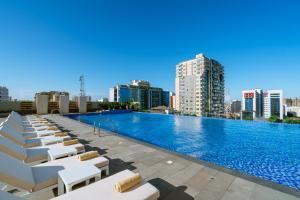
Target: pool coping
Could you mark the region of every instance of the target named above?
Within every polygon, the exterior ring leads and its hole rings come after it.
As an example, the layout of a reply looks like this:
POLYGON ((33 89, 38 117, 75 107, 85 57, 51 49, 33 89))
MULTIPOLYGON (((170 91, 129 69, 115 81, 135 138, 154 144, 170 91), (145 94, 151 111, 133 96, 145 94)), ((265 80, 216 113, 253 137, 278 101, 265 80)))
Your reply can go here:
MULTIPOLYGON (((174 155, 192 162, 197 163, 210 168, 229 174, 237 177, 242 178, 260 185, 279 191, 300 198, 300 190, 290 187, 271 181, 267 180, 254 176, 239 172, 239 171, 232 169, 227 168, 219 165, 202 160, 186 155, 171 151, 155 145, 124 135, 120 134, 120 133, 101 128, 99 129, 107 134, 119 137, 140 144, 162 151, 169 154, 174 155)), ((75 121, 93 128, 93 126, 87 123, 68 117, 65 115, 59 115, 61 116, 75 121)))

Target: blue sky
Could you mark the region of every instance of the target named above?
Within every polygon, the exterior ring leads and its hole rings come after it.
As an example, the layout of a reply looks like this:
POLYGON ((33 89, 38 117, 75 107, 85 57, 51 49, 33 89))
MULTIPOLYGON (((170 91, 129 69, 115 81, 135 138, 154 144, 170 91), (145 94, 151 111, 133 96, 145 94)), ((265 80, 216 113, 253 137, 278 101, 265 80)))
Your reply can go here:
POLYGON ((67 90, 73 95, 79 94, 79 76, 84 73, 86 80, 86 93, 91 95, 94 99, 107 96, 109 87, 121 83, 127 83, 133 79, 143 79, 148 80, 155 86, 162 87, 167 90, 174 91, 175 66, 178 62, 192 58, 198 53, 202 53, 221 62, 225 67, 226 88, 232 99, 240 98, 242 89, 258 88, 269 89, 283 89, 286 97, 293 96, 300 96, 300 89, 298 81, 300 77, 300 2, 296 0, 275 1, 277 0, 252 1, 240 0, 140 0, 72 1, 56 0, 40 1, 0 0, 0 84, 8 87, 13 98, 24 99, 32 99, 35 92, 51 90, 67 90))

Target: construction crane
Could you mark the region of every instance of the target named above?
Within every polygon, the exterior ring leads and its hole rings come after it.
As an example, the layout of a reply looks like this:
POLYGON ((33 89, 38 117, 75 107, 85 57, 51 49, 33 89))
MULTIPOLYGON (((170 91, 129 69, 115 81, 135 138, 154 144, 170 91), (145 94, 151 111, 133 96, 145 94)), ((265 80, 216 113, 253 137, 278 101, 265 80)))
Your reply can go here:
POLYGON ((81 75, 79 79, 80 83, 80 96, 85 96, 84 81, 84 75, 81 75))

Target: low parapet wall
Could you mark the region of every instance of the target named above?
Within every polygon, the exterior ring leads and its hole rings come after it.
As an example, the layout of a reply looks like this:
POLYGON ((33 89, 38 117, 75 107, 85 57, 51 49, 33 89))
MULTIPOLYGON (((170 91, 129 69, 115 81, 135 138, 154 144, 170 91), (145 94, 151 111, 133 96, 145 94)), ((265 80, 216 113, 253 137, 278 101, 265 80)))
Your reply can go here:
MULTIPOLYGON (((13 101, 9 102, 0 102, 0 113, 8 113, 12 111, 14 111, 18 112, 22 114, 35 114, 36 112, 36 105, 35 101, 13 101)), ((125 108, 126 110, 125 106, 121 108, 121 106, 115 106, 115 108, 114 109, 112 105, 116 104, 116 102, 110 103, 89 102, 87 102, 87 112, 95 112, 103 110, 117 109, 109 111, 109 113, 115 112, 116 113, 124 112, 128 112, 128 110, 124 111, 125 108), (122 109, 123 111, 122 111, 118 109, 122 109), (108 105, 111 104, 110 106, 108 105)), ((79 111, 78 107, 77 102, 69 101, 69 112, 72 113, 78 113, 79 111)), ((57 110, 59 109, 58 102, 49 102, 48 107, 48 112, 51 113, 51 110, 57 110)), ((105 110, 104 113, 105 115, 105 110)))
POLYGON ((20 111, 21 109, 20 105, 20 101, 13 101, 11 102, 0 102, 0 111, 1 113, 10 112, 13 110, 16 111, 20 111))
POLYGON ((9 102, 0 102, 0 113, 10 113, 11 111, 15 111, 24 114, 31 114, 36 113, 36 107, 34 102, 30 101, 13 101, 9 102))
MULTIPOLYGON (((10 113, 11 111, 15 111, 24 114, 35 114, 36 112, 36 105, 35 101, 9 101, 7 102, 0 102, 0 113, 10 113)), ((87 102, 87 111, 90 112, 95 112, 95 111, 100 109, 99 104, 98 102, 87 102)), ((75 102, 69 101, 70 112, 78 112, 78 108, 75 102)), ((49 102, 48 108, 48 112, 50 113, 52 109, 58 109, 58 102, 49 102)))

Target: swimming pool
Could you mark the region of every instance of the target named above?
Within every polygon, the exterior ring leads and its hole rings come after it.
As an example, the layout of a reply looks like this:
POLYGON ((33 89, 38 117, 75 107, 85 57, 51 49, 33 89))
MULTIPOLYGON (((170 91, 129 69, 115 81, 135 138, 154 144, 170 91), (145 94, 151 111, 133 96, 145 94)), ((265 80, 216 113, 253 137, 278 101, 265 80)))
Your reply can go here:
POLYGON ((89 124, 100 123, 100 127, 127 136, 173 151, 182 154, 186 155, 247 174, 255 176, 287 186, 298 189, 300 189, 300 125, 295 125, 279 124, 259 122, 243 121, 182 116, 154 114, 131 112, 133 113, 115 114, 70 115, 68 117, 82 121, 89 124))

